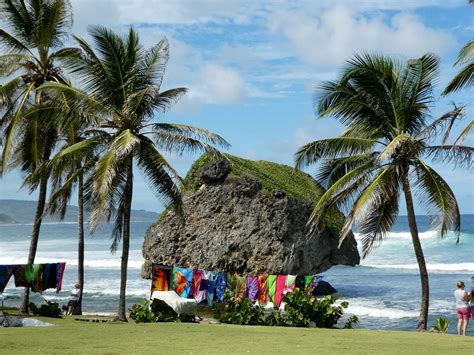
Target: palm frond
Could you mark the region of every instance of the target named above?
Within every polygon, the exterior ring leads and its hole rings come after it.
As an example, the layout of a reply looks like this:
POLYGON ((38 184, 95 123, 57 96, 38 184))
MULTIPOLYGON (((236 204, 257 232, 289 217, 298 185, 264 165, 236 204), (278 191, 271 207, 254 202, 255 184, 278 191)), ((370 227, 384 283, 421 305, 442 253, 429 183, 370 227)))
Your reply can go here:
POLYGON ((457 201, 453 192, 444 179, 424 162, 419 159, 415 164, 415 168, 417 179, 414 186, 418 189, 420 202, 430 213, 433 206, 439 213, 439 231, 442 239, 450 229, 457 233, 457 243, 459 240, 460 226, 461 222, 459 209, 457 201))
POLYGON ((466 87, 470 87, 474 85, 474 63, 470 63, 463 68, 461 70, 448 84, 444 90, 442 94, 444 95, 461 90, 461 89, 466 87))
POLYGON ((459 135, 453 144, 453 145, 457 145, 463 142, 465 138, 469 135, 474 128, 474 119, 473 118, 467 125, 459 135))
POLYGON ((211 145, 205 142, 179 134, 161 131, 151 133, 156 146, 170 153, 174 153, 180 156, 186 152, 194 154, 194 153, 201 152, 201 153, 206 152, 214 153, 218 150, 211 145))
POLYGON ((456 121, 459 120, 463 117, 465 110, 465 106, 458 106, 454 105, 454 109, 446 113, 432 122, 423 129, 416 134, 415 138, 422 140, 430 140, 437 136, 444 131, 443 144, 447 141, 451 129, 456 121))
POLYGON ((453 144, 455 145, 449 146, 444 145, 440 146, 430 146, 425 148, 426 156, 430 158, 435 161, 439 161, 445 163, 454 163, 455 166, 465 167, 470 168, 473 162, 474 148, 469 146, 464 146, 453 144))

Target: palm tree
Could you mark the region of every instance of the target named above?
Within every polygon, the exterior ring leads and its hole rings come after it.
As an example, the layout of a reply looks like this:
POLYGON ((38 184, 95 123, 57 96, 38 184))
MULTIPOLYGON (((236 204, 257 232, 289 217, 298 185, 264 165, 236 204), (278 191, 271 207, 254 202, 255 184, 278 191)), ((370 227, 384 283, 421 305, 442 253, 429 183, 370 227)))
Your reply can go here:
MULTIPOLYGON (((28 174, 34 171, 42 161, 47 161, 54 147, 57 135, 54 125, 50 123, 51 115, 48 111, 35 110, 35 106, 47 102, 49 97, 38 87, 47 82, 65 83, 65 79, 56 63, 64 58, 75 54, 76 50, 69 48, 61 48, 72 24, 71 8, 68 0, 0 0, 0 12, 6 28, 0 30, 0 45, 8 52, 0 56, 0 75, 7 80, 0 88, 0 101, 2 114, 0 125, 2 133, 2 151, 1 174, 11 168, 20 167, 22 171, 28 174)), ((45 175, 38 184, 29 187, 32 191, 40 187, 31 237, 28 259, 28 263, 34 263, 47 192, 48 176, 45 175)), ((26 288, 21 308, 21 312, 28 312, 29 290, 26 288)))
MULTIPOLYGON (((454 65, 464 65, 460 72, 452 79, 443 92, 442 95, 447 95, 454 92, 458 91, 464 88, 468 88, 474 86, 474 40, 471 40, 462 48, 454 65)), ((454 145, 461 143, 469 134, 474 128, 474 118, 468 124, 461 133, 455 140, 454 145)))
POLYGON ((131 208, 133 192, 133 173, 135 165, 142 170, 152 188, 165 205, 172 204, 177 212, 181 211, 180 177, 159 150, 182 154, 186 151, 205 151, 217 153, 213 145, 227 147, 228 143, 223 138, 206 130, 180 124, 160 123, 152 121, 156 112, 165 113, 187 90, 183 88, 160 91, 169 52, 168 42, 164 39, 147 51, 140 45, 137 32, 131 28, 126 36, 120 36, 103 27, 92 27, 89 32, 94 42, 95 49, 81 38, 75 37, 82 51, 81 57, 70 62, 71 68, 83 85, 80 90, 61 84, 46 84, 43 89, 61 95, 68 103, 69 109, 80 111, 86 109, 99 115, 101 119, 94 128, 85 132, 87 138, 65 149, 59 154, 58 161, 73 162, 79 157, 92 152, 97 155, 98 159, 85 185, 85 196, 91 203, 90 224, 93 231, 103 219, 114 219, 112 251, 117 250, 118 242, 122 240, 121 276, 120 295, 117 319, 126 321, 125 304, 130 231, 131 208))
POLYGON ((300 168, 317 163, 321 164, 317 179, 327 190, 316 204, 309 220, 310 234, 318 230, 335 207, 344 209, 348 214, 340 235, 340 243, 345 239, 356 221, 361 234, 363 257, 385 240, 399 212, 400 192, 404 192, 409 225, 415 253, 420 272, 422 291, 421 309, 417 329, 426 330, 429 304, 429 289, 428 274, 416 222, 412 190, 417 190, 422 204, 438 216, 440 236, 444 237, 449 229, 459 233, 460 227, 460 217, 458 205, 453 192, 444 179, 422 159, 428 157, 465 164, 471 164, 473 148, 461 146, 449 147, 442 145, 429 146, 429 141, 452 119, 462 114, 462 108, 458 108, 429 123, 430 117, 429 108, 433 102, 432 87, 438 73, 438 58, 428 53, 417 60, 411 60, 405 65, 391 58, 377 55, 364 54, 356 56, 350 60, 337 81, 329 81, 322 84, 316 98, 316 112, 322 117, 333 116, 347 128, 339 137, 314 141, 301 147, 295 155, 296 166, 300 168))

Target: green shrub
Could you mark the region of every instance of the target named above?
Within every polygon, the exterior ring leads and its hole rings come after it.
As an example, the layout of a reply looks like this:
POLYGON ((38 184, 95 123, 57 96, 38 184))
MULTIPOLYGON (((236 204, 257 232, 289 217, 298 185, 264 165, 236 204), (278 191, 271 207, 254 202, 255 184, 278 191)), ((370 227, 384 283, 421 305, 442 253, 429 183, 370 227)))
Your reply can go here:
POLYGON ((238 298, 234 296, 229 292, 226 292, 224 296, 224 311, 220 312, 216 307, 214 310, 214 316, 222 323, 244 325, 265 325, 263 307, 259 306, 255 306, 251 300, 247 298, 238 298))
POLYGON ((359 318, 355 315, 351 315, 353 316, 349 317, 345 324, 343 328, 346 329, 353 329, 354 327, 355 326, 359 324, 359 318))
POLYGON ((154 315, 153 313, 150 309, 150 303, 146 300, 142 300, 139 304, 135 304, 131 306, 130 313, 130 318, 134 320, 137 323, 147 323, 154 322, 154 315))
POLYGON ((330 328, 334 327, 342 316, 344 311, 348 306, 348 302, 341 302, 339 306, 334 305, 338 298, 331 296, 326 296, 320 299, 307 294, 307 293, 296 288, 294 292, 288 293, 283 296, 283 300, 286 304, 286 312, 285 321, 283 325, 297 327, 308 327, 310 323, 314 323, 316 327, 325 328, 330 328))
POLYGON ((430 332, 445 333, 447 332, 450 324, 448 320, 445 318, 438 318, 435 320, 436 324, 436 325, 431 328, 430 332))
POLYGON ((39 316, 55 318, 61 318, 62 310, 59 305, 59 304, 54 302, 46 301, 46 304, 43 304, 39 307, 32 302, 29 303, 29 307, 34 316, 39 316))

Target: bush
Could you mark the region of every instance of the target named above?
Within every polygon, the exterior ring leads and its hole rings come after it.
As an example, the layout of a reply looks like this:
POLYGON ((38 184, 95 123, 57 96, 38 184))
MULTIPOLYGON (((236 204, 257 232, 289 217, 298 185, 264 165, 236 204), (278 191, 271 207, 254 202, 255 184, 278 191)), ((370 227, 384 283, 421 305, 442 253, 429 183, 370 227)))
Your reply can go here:
POLYGON ((216 307, 214 314, 217 319, 222 323, 244 325, 265 325, 263 307, 254 305, 250 299, 246 298, 240 298, 233 296, 230 292, 226 292, 224 296, 224 311, 222 314, 216 307))
POLYGON ((151 303, 147 300, 142 300, 139 304, 135 304, 131 306, 130 313, 130 318, 134 320, 137 323, 168 322, 172 322, 179 321, 185 323, 195 323, 196 319, 195 315, 191 314, 182 314, 178 315, 175 311, 162 300, 154 299, 151 303))
POLYGON ((58 303, 46 301, 46 304, 43 304, 39 307, 32 302, 29 303, 29 307, 34 316, 39 316, 55 318, 61 318, 62 310, 59 306, 59 304, 58 303))
POLYGON ((438 318, 435 320, 436 324, 436 325, 431 328, 430 332, 445 333, 447 332, 450 324, 448 320, 444 318, 438 318))
POLYGON ((296 288, 293 293, 288 293, 283 296, 283 300, 286 304, 286 312, 285 323, 284 325, 296 327, 308 327, 312 321, 316 327, 329 328, 334 327, 342 316, 344 311, 348 306, 348 302, 341 302, 339 306, 334 305, 338 298, 331 296, 326 296, 320 299, 307 294, 307 293, 296 288))

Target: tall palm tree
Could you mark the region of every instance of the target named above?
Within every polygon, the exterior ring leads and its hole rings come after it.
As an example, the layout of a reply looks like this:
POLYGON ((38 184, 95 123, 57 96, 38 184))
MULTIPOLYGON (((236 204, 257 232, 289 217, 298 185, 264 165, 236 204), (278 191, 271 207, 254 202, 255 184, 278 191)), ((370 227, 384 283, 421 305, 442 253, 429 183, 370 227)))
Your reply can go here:
MULTIPOLYGON (((57 136, 56 128, 50 122, 51 114, 47 111, 35 110, 35 106, 46 102, 49 98, 39 87, 43 84, 49 82, 64 83, 65 81, 60 68, 56 65, 58 61, 76 53, 75 49, 61 48, 72 24, 71 8, 68 0, 0 0, 0 11, 5 28, 0 29, 0 44, 7 53, 0 56, 0 74, 6 81, 0 88, 1 119, 0 123, 2 134, 2 151, 1 174, 12 168, 19 167, 28 175, 43 161, 48 160, 53 149, 57 136)), ((34 263, 47 192, 48 176, 44 176, 39 183, 29 187, 32 191, 40 187, 32 231, 28 258, 28 263, 34 263)), ((22 312, 28 312, 29 290, 26 289, 21 308, 22 312)))
MULTIPOLYGON (((442 94, 445 95, 458 91, 464 88, 471 88, 474 84, 474 40, 471 40, 462 48, 454 65, 464 65, 460 72, 452 79, 445 89, 442 94)), ((472 119, 456 139, 454 145, 461 143, 469 134, 474 128, 474 119, 472 119)))
POLYGON ((429 304, 429 289, 428 274, 415 216, 412 189, 419 193, 421 204, 438 216, 440 236, 444 237, 449 229, 459 233, 460 227, 460 215, 456 198, 447 183, 424 159, 428 157, 465 164, 471 164, 473 148, 461 146, 449 147, 442 145, 429 145, 430 141, 450 120, 462 114, 462 108, 457 108, 430 123, 430 108, 434 100, 432 92, 433 84, 438 74, 438 58, 428 53, 417 60, 411 60, 405 65, 391 58, 377 55, 356 55, 349 62, 337 81, 323 82, 316 96, 316 112, 322 117, 333 116, 347 128, 339 137, 314 141, 301 147, 295 155, 296 166, 300 168, 317 163, 321 164, 317 178, 327 189, 315 206, 309 221, 310 233, 316 232, 324 222, 324 218, 336 207, 344 209, 348 214, 340 235, 340 243, 349 233, 355 222, 361 234, 363 257, 385 240, 399 212, 400 193, 404 193, 410 231, 421 278, 422 294, 421 309, 417 329, 426 330, 429 304))
POLYGON ((206 130, 186 125, 154 122, 155 113, 164 113, 187 91, 183 87, 164 91, 160 89, 169 55, 169 46, 165 39, 149 49, 145 49, 140 45, 137 32, 131 28, 127 35, 121 36, 104 27, 94 27, 89 31, 94 43, 94 48, 81 38, 75 37, 83 53, 79 58, 70 62, 71 68, 83 85, 79 90, 63 84, 46 84, 43 89, 61 95, 68 103, 68 107, 73 110, 87 110, 98 113, 102 118, 94 128, 85 132, 87 138, 63 150, 57 160, 73 162, 78 157, 90 152, 97 154, 98 160, 85 184, 85 197, 91 201, 90 223, 92 230, 104 219, 114 219, 112 251, 117 250, 118 242, 122 239, 121 277, 120 294, 117 319, 126 321, 125 307, 128 257, 129 251, 131 208, 133 192, 133 173, 135 165, 141 169, 152 188, 165 205, 173 204, 178 213, 181 208, 180 177, 159 150, 182 154, 186 151, 206 151, 218 153, 212 145, 227 147, 228 143, 223 138, 206 130))

